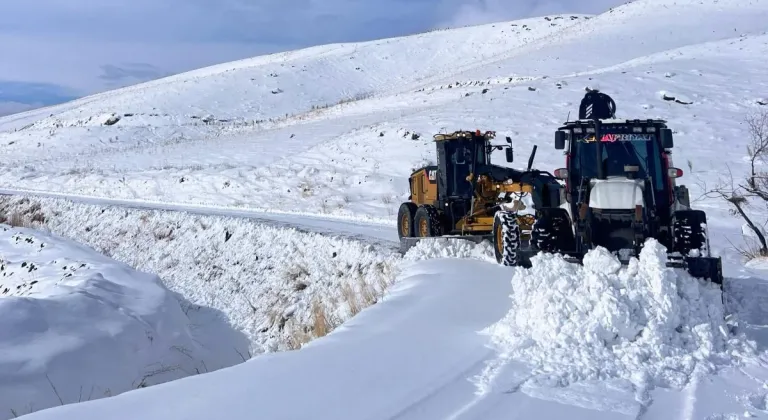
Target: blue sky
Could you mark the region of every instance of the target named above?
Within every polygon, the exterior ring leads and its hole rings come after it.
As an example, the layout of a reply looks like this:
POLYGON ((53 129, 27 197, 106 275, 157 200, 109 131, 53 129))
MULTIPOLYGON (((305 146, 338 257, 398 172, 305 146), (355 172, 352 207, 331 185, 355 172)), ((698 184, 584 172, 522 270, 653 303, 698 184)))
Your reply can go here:
POLYGON ((57 103, 89 94, 213 64, 269 53, 328 43, 359 41, 409 34, 439 27, 475 24, 555 13, 598 13, 625 1, 617 0, 184 0, 5 0, 1 6, 0 35, 0 115, 32 107, 57 103))

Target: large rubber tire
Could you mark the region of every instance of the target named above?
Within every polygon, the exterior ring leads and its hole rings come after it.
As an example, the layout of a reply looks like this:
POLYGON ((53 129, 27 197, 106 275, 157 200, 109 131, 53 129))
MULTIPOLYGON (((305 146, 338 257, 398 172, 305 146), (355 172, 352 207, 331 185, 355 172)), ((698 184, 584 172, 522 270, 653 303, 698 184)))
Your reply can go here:
POLYGON ((414 222, 415 216, 418 206, 411 202, 406 202, 401 204, 399 209, 397 226, 399 238, 408 237, 414 237, 415 233, 414 222))
POLYGON ((522 244, 520 228, 517 219, 516 213, 505 211, 498 211, 494 218, 493 229, 494 249, 497 262, 505 266, 520 266, 521 262, 520 253, 522 244))
POLYGON ((438 211, 433 205, 421 205, 416 211, 414 219, 414 228, 415 230, 414 235, 418 237, 438 237, 443 235, 441 219, 438 211))

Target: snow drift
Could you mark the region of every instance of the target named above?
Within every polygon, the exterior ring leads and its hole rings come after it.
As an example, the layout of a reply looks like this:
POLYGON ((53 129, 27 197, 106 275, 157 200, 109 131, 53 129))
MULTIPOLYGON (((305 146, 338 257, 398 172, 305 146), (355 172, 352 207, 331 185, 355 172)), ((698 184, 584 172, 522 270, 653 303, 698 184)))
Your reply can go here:
POLYGON ((164 287, 157 276, 136 271, 82 246, 32 230, 1 225, 0 230, 0 321, 0 418, 4 419, 61 404, 96 399, 206 371, 205 363, 218 364, 217 360, 198 345, 190 333, 189 322, 173 295, 164 287))
POLYGON ((605 249, 599 248, 586 255, 583 266, 567 262, 559 255, 541 254, 533 258, 533 268, 515 271, 512 281, 512 306, 506 317, 485 330, 504 357, 532 363, 534 375, 561 387, 580 380, 628 379, 640 388, 658 386, 679 388, 686 385, 694 371, 711 372, 719 366, 735 363, 743 356, 753 354, 753 345, 742 337, 734 335, 726 323, 721 291, 717 285, 694 278, 683 271, 666 267, 666 249, 656 240, 648 239, 638 259, 633 259, 626 268, 605 249))
POLYGON ((396 277, 400 258, 389 249, 339 235, 326 235, 235 217, 200 216, 182 212, 151 211, 77 203, 61 199, 0 197, 0 214, 27 224, 33 219, 44 220, 44 228, 62 236, 85 243, 108 256, 138 269, 158 274, 168 289, 177 293, 182 307, 196 325, 195 337, 207 347, 230 356, 229 365, 238 363, 253 354, 297 348, 306 342, 323 335, 377 300, 396 277))
POLYGON ((295 348, 327 333, 382 297, 401 270, 401 263, 436 258, 492 259, 490 248, 458 240, 425 241, 402 258, 390 250, 346 238, 271 226, 245 219, 192 215, 181 212, 150 211, 74 203, 66 200, 0 197, 0 221, 40 228, 87 244, 104 255, 32 229, 4 227, 0 237, 0 251, 4 257, 0 266, 0 319, 11 327, 0 330, 0 416, 25 414, 56 405, 91 400, 199 373, 210 372, 245 361, 254 354, 295 348), (111 258, 160 276, 138 273, 111 258))

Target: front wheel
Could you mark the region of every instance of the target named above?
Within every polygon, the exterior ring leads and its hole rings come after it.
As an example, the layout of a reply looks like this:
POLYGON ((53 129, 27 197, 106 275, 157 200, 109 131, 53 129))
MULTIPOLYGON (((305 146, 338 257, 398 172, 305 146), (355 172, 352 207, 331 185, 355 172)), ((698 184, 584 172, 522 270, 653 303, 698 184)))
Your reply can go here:
POLYGON ((414 237, 415 235, 414 220, 417 207, 413 202, 406 202, 401 204, 398 214, 398 221, 397 225, 398 233, 400 238, 407 237, 414 237))
POLYGON ((521 265, 520 251, 522 242, 520 228, 518 222, 516 213, 504 211, 500 211, 495 214, 493 226, 494 249, 497 262, 505 266, 517 266, 521 265))

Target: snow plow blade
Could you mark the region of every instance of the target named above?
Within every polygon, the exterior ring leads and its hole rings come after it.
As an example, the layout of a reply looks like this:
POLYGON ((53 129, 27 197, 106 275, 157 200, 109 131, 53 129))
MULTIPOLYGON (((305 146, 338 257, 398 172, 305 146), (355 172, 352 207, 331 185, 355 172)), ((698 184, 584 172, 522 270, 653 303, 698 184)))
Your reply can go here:
POLYGON ((429 240, 436 241, 434 240, 457 239, 466 240, 478 244, 486 240, 490 242, 493 238, 492 235, 444 235, 446 236, 430 237, 404 237, 400 238, 400 247, 399 249, 400 253, 404 255, 407 251, 421 241, 429 240))
MULTIPOLYGON (((666 266, 672 268, 681 268, 686 270, 691 276, 708 280, 722 287, 724 279, 722 269, 722 261, 720 257, 681 257, 677 255, 670 256, 666 266)), ((454 239, 466 240, 478 244, 488 240, 492 245, 493 241, 493 235, 447 235, 436 237, 406 237, 400 238, 400 246, 399 251, 403 255, 420 241, 429 240, 454 239)), ((564 258, 569 262, 577 264, 581 263, 580 259, 564 254, 564 258)), ((534 255, 524 252, 527 250, 520 250, 524 256, 526 261, 534 255)), ((628 261, 622 261, 625 265, 628 261)))
POLYGON ((722 286, 724 280, 722 270, 722 260, 718 257, 684 257, 684 258, 667 262, 667 267, 683 268, 692 276, 698 278, 703 278, 721 286, 722 286))

